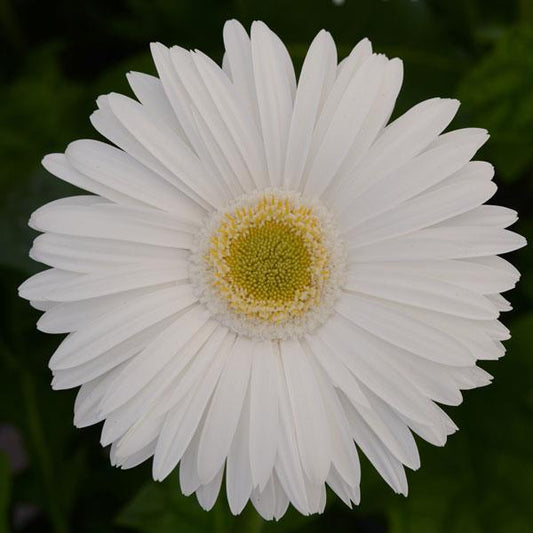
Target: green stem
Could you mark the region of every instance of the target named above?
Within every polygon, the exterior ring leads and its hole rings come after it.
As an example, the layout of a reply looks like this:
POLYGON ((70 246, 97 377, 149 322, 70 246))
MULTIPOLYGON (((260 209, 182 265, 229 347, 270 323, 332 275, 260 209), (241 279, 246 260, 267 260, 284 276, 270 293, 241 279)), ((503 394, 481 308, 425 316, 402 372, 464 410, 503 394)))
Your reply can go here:
POLYGON ((54 478, 54 474, 52 461, 44 433, 35 394, 34 385, 30 375, 26 372, 22 371, 21 379, 22 383, 22 392, 26 406, 29 431, 35 453, 38 459, 40 469, 48 501, 49 513, 54 533, 67 533, 68 529, 60 504, 57 498, 57 482, 54 478))

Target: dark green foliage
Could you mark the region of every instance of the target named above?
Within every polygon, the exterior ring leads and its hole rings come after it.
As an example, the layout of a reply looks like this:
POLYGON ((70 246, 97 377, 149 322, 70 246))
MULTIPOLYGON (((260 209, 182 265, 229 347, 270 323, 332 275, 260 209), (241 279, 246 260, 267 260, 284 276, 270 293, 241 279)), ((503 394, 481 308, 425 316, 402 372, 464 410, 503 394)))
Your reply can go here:
POLYGON ((519 179, 523 173, 533 163, 533 151, 531 145, 533 126, 533 53, 533 26, 523 23, 512 26, 504 31, 490 52, 464 77, 459 87, 459 96, 467 112, 475 124, 481 124, 491 132, 493 138, 490 149, 493 162, 505 180, 519 179))
MULTIPOLYGON (((35 234, 25 225, 31 212, 46 201, 76 193, 75 189, 49 176, 39 165, 44 153, 63 151, 69 140, 94 136, 88 118, 98 94, 114 91, 129 93, 124 75, 129 70, 154 71, 146 46, 151 40, 201 49, 219 61, 222 54, 222 24, 232 16, 247 24, 259 17, 281 35, 299 66, 310 41, 322 26, 332 32, 342 57, 364 36, 371 38, 377 51, 405 59, 405 83, 395 114, 399 114, 419 100, 435 96, 457 96, 464 102, 454 125, 486 127, 493 136, 479 156, 495 163, 500 190, 494 201, 519 210, 522 219, 515 229, 530 239, 533 234, 533 0, 346 0, 344 6, 336 6, 329 0, 132 0, 73 2, 66 1, 6 0, 0 3, 0 414, 1 427, 17 434, 18 462, 0 449, 0 531, 79 533, 132 531, 158 533, 257 531, 256 515, 249 508, 239 520, 231 517, 223 497, 209 515, 200 510, 195 498, 180 496, 175 475, 161 484, 152 482, 148 463, 128 472, 113 469, 99 443, 99 428, 76 430, 72 424, 73 391, 52 392, 47 360, 60 340, 35 331, 36 312, 17 297, 16 288, 27 276, 41 268, 26 257, 35 234)), ((496 377, 490 388, 466 393, 464 405, 448 410, 460 428, 443 450, 421 443, 422 469, 409 475, 410 497, 395 496, 367 463, 363 463, 362 506, 350 511, 332 496, 324 516, 305 518, 290 510, 280 523, 264 524, 263 532, 357 531, 364 533, 526 533, 533 530, 533 461, 531 453, 533 438, 533 310, 533 255, 526 248, 512 258, 525 278, 510 298, 516 310, 503 319, 513 332, 504 361, 482 365, 496 377)))

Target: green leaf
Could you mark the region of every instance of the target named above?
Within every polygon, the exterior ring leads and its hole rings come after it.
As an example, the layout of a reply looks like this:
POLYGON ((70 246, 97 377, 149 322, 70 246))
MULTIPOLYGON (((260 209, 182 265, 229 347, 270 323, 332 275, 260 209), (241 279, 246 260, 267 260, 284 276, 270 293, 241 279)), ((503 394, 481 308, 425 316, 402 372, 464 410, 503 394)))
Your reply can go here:
POLYGON ((0 122, 3 126, 0 130, 0 161, 2 161, 2 172, 0 176, 0 193, 4 193, 10 187, 24 179, 39 163, 45 153, 62 149, 74 137, 89 130, 87 118, 93 103, 88 99, 85 87, 66 78, 58 65, 60 49, 56 44, 36 49, 27 59, 21 75, 10 84, 0 88, 0 96, 3 102, 0 108, 0 122), (80 124, 87 125, 80 128, 80 124))
POLYGON ((151 482, 145 485, 120 513, 116 520, 118 525, 131 527, 137 531, 145 533, 189 533, 207 531, 211 531, 212 519, 212 514, 203 511, 194 497, 185 497, 180 492, 176 475, 172 475, 163 483, 151 482))
POLYGON ((178 477, 175 473, 162 483, 152 482, 147 483, 117 516, 116 521, 118 525, 128 527, 142 533, 190 533, 212 531, 218 533, 255 533, 273 531, 286 533, 307 530, 307 526, 313 522, 316 517, 305 517, 290 508, 287 513, 280 522, 266 522, 261 518, 253 507, 249 504, 239 516, 232 516, 222 495, 223 489, 213 509, 207 512, 202 509, 194 496, 186 497, 181 494, 178 482, 178 477))
MULTIPOLYGON (((142 533, 187 533, 212 531, 216 533, 257 533, 261 532, 292 533, 302 531, 322 531, 317 522, 319 515, 304 516, 290 506, 281 521, 264 521, 250 503, 238 517, 232 515, 224 498, 222 489, 213 510, 207 512, 202 509, 194 496, 186 497, 181 494, 177 474, 173 473, 168 479, 161 483, 153 482, 147 483, 117 516, 116 521, 118 525, 132 528, 142 533)), ((328 497, 327 508, 336 501, 336 497, 328 497)))
POLYGON ((492 136, 487 147, 488 157, 496 166, 498 171, 508 180, 517 179, 533 162, 533 151, 531 145, 533 126, 533 76, 529 73, 533 72, 533 26, 526 24, 511 27, 502 35, 490 53, 466 75, 459 86, 458 95, 463 103, 463 112, 470 114, 470 124, 488 128, 492 136))

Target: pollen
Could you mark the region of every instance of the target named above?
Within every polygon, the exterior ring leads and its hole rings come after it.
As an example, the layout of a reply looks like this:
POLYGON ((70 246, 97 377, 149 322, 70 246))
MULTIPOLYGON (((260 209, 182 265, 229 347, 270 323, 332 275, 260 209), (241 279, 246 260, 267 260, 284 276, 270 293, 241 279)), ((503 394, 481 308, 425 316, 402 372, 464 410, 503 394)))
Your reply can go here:
POLYGON ((194 262, 200 274, 194 275, 206 302, 223 321, 241 333, 246 332, 253 336, 281 338, 299 329, 306 323, 316 322, 316 317, 323 312, 324 304, 331 296, 332 278, 336 279, 339 263, 339 255, 332 232, 331 221, 321 206, 303 200, 299 195, 275 190, 267 190, 239 200, 213 218, 206 229, 194 262))

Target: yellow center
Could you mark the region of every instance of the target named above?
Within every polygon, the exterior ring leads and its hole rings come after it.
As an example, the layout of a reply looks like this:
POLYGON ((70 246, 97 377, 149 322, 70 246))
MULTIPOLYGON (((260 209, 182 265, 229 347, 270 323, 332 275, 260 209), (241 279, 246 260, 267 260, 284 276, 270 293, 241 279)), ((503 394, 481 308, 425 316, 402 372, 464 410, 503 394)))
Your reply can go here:
POLYGON ((229 268, 229 276, 237 286, 242 288, 249 295, 253 298, 261 300, 286 302, 292 300, 297 290, 302 290, 310 284, 311 278, 311 259, 303 238, 294 231, 289 225, 268 221, 261 225, 253 227, 244 234, 239 236, 231 243, 227 260, 229 268))
POLYGON ((298 318, 319 302, 324 284, 329 277, 329 255, 324 244, 320 221, 311 208, 273 194, 266 194, 252 204, 225 214, 211 238, 209 250, 206 257, 212 276, 213 287, 224 300, 232 311, 246 318, 275 323, 298 318))

